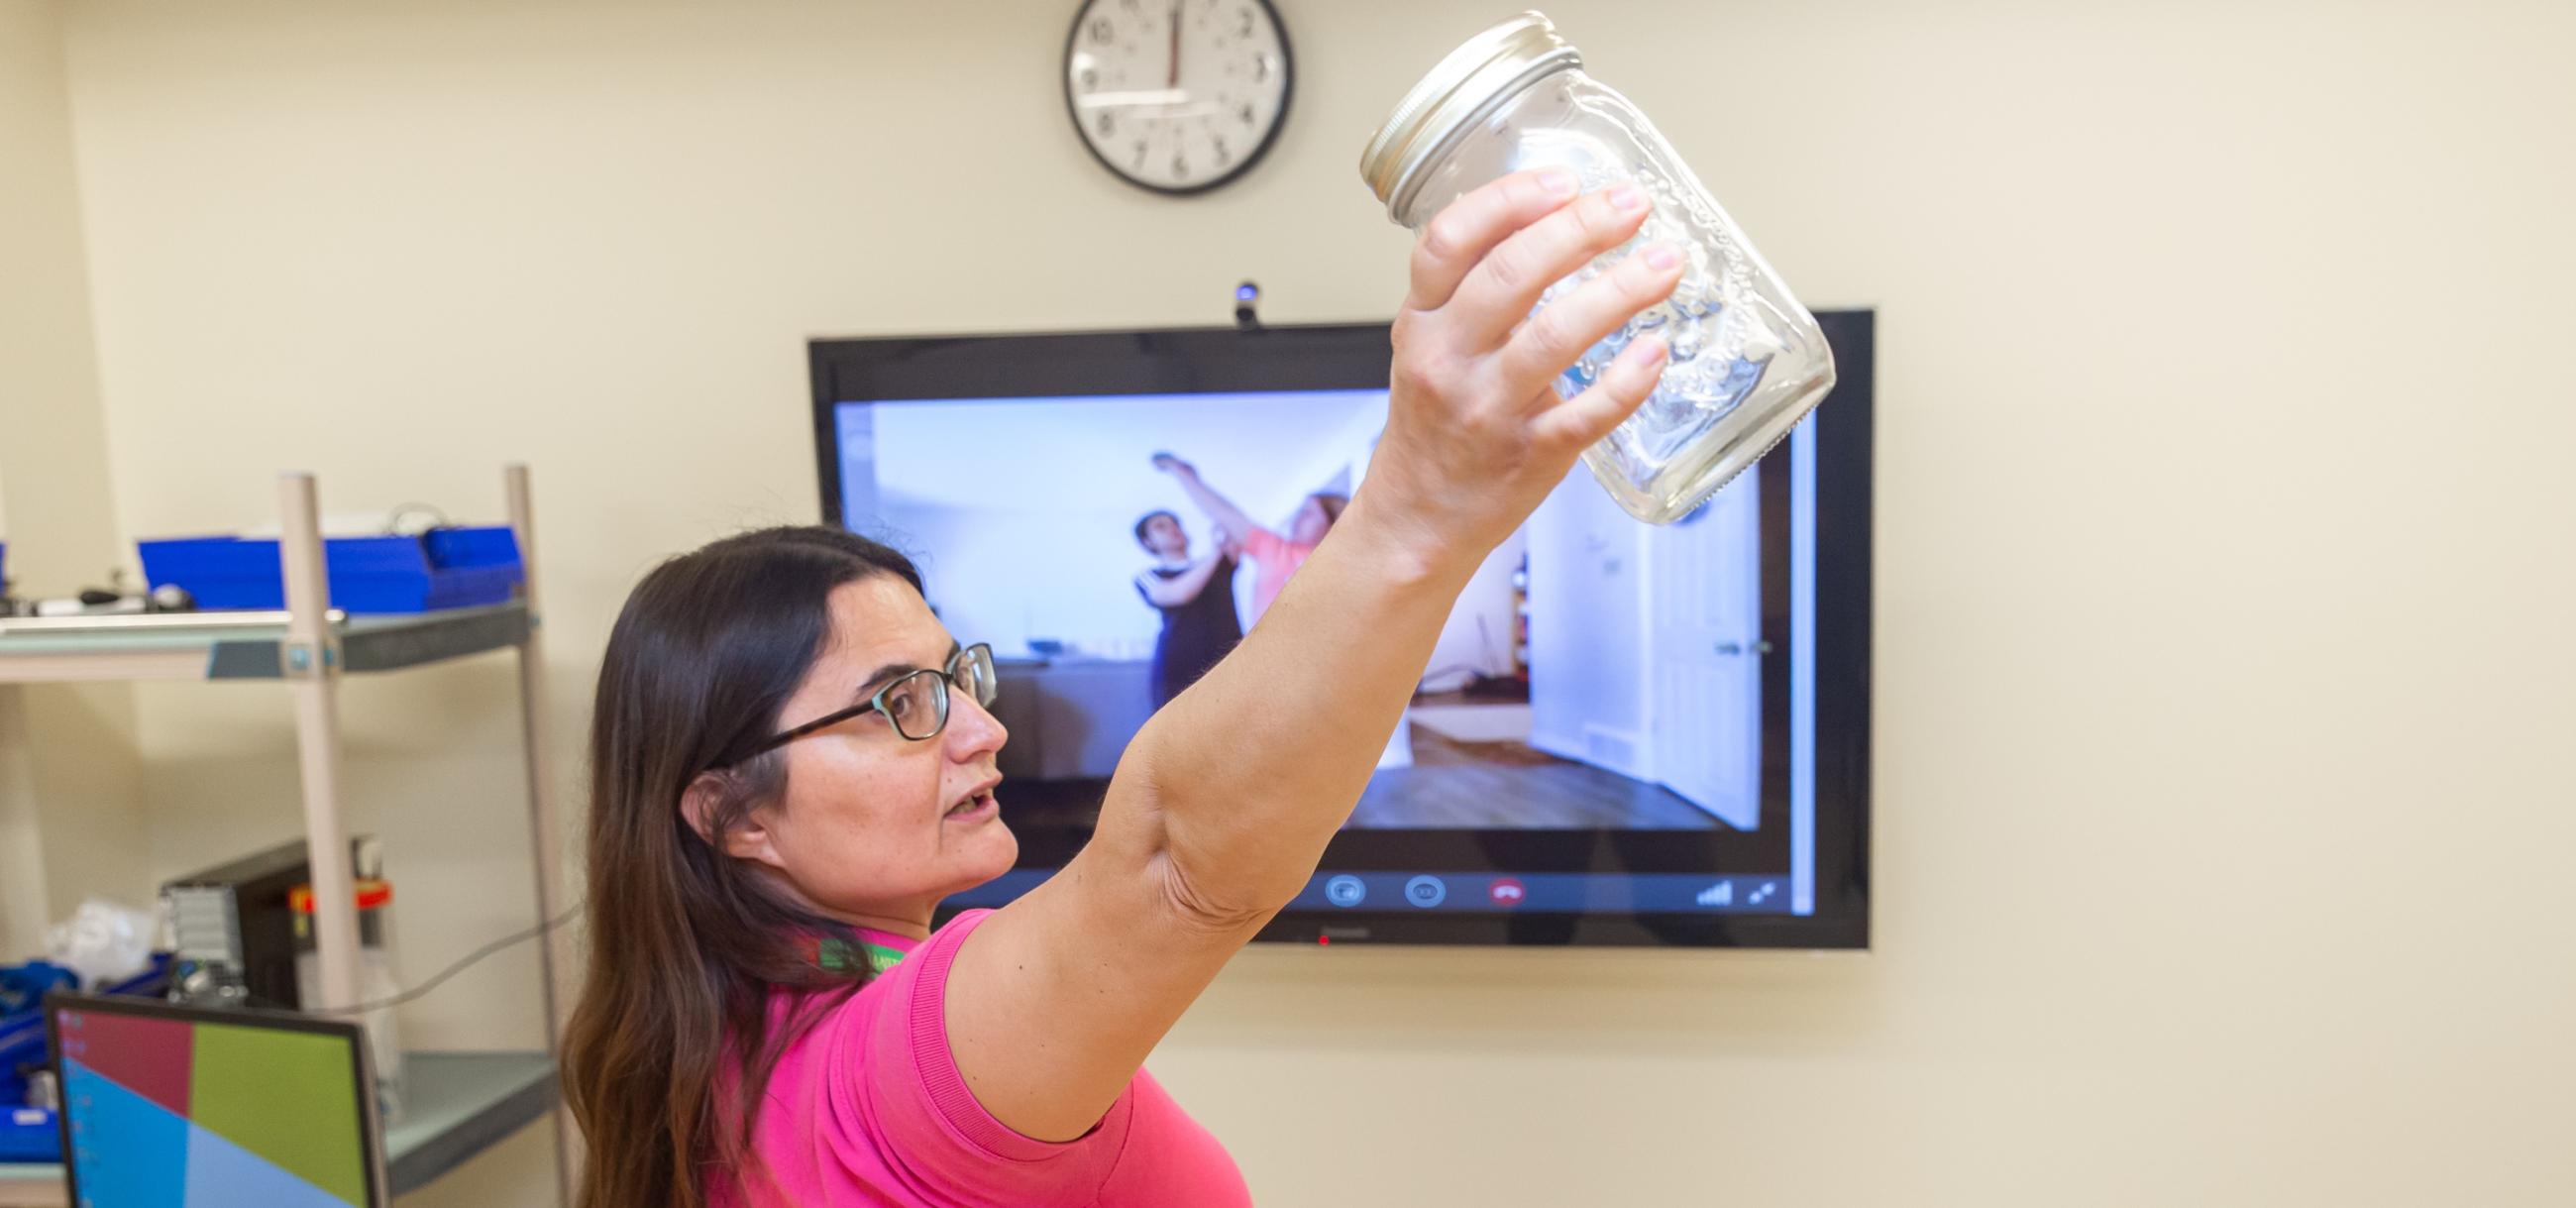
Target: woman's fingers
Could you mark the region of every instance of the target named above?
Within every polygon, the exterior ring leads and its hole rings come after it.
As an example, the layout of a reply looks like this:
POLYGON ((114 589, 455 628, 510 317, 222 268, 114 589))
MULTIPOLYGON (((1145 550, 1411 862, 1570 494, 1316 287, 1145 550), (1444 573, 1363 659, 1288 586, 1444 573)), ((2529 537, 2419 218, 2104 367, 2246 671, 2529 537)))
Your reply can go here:
POLYGON ((1594 384, 1575 397, 1543 411, 1532 424, 1534 432, 1541 442, 1560 448, 1585 448, 1605 437, 1652 395, 1669 357, 1662 338, 1650 335, 1633 340, 1594 384))
POLYGON ((1453 202, 1425 226, 1415 245, 1410 271, 1411 285, 1406 307, 1427 312, 1446 305, 1465 277, 1497 246, 1522 229, 1556 211, 1577 195, 1577 182, 1571 173, 1560 168, 1519 172, 1490 182, 1453 202))
POLYGON ((1528 314, 1549 287, 1593 259, 1633 237, 1649 211, 1643 192, 1625 184, 1589 195, 1530 224, 1497 245, 1462 280, 1444 311, 1463 347, 1479 351, 1499 345, 1507 333, 1528 314))
POLYGON ((1593 279, 1549 302, 1514 333, 1499 358, 1507 380, 1521 390, 1543 385, 1581 357, 1584 352, 1648 308, 1670 297, 1683 275, 1683 255, 1678 247, 1660 242, 1638 250, 1593 279))

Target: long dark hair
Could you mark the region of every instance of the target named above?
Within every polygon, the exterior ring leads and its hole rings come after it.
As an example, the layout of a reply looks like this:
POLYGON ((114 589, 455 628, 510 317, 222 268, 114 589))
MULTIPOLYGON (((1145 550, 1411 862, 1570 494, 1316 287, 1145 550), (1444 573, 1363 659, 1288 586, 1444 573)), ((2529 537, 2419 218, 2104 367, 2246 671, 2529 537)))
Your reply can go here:
POLYGON ((597 690, 590 751, 591 788, 587 854, 589 960, 563 1050, 565 1095, 589 1142, 579 1208, 703 1207, 706 1172, 750 1170, 751 1123, 777 1054, 812 1022, 814 1012, 799 1012, 772 1034, 767 999, 777 986, 844 997, 868 980, 869 968, 824 968, 810 957, 816 936, 850 937, 847 927, 786 904, 719 844, 726 830, 785 791, 784 752, 743 757, 782 725, 779 714, 831 637, 830 595, 839 585, 891 574, 921 590, 921 576, 907 557, 879 543, 834 528, 769 528, 729 538, 660 564, 632 592, 610 636, 597 690), (683 815, 682 800, 693 781, 718 768, 723 788, 701 831, 683 815))

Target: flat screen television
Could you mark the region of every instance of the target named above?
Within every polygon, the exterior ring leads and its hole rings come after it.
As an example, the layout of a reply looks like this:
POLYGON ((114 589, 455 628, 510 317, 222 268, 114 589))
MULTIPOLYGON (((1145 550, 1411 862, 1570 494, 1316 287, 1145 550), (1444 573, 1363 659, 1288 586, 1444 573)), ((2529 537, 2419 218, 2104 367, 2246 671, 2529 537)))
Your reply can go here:
MULTIPOLYGON (((1873 315, 1846 310, 1817 316, 1836 353, 1840 384, 1793 434, 1691 516, 1662 528, 1628 519, 1579 466, 1475 576, 1441 636, 1405 719, 1308 887, 1261 938, 1305 943, 1600 944, 1862 948, 1868 936, 1873 315)), ((933 606, 962 642, 988 641, 1000 658, 1002 813, 1020 839, 1020 866, 946 908, 999 905, 1047 877, 1084 843, 1124 744, 1229 630, 1257 626, 1265 567, 1364 479, 1385 419, 1390 328, 1374 324, 813 340, 809 353, 825 517, 918 558, 933 606), (1181 458, 1253 528, 1180 605, 1147 598, 1163 559, 1142 541, 1168 515, 1196 558, 1224 547, 1213 517, 1156 459, 1181 458)))

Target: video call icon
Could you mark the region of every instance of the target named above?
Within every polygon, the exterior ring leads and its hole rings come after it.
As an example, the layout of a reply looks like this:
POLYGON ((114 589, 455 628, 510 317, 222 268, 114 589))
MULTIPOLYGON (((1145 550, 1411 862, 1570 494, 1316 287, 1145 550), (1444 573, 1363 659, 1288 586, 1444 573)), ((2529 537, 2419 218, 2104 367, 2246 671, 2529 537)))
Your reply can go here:
POLYGON ((1326 899, 1337 907, 1349 908, 1357 905, 1365 899, 1366 889, 1360 878, 1348 875, 1338 875, 1328 880, 1325 887, 1326 899))
POLYGON ((1415 877, 1408 881, 1404 891, 1407 901, 1418 907, 1429 908, 1438 906, 1445 900, 1446 894, 1445 884, 1435 877, 1424 875, 1415 877))

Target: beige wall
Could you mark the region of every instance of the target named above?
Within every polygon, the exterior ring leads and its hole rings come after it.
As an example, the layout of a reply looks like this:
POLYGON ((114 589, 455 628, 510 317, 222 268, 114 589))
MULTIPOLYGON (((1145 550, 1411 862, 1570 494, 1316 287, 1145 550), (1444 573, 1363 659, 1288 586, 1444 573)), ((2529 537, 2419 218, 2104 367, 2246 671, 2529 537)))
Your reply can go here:
MULTIPOLYGON (((2575 13, 2565 5, 1560 2, 1552 9, 1600 70, 1657 116, 1811 304, 1880 307, 1877 952, 1867 956, 1258 950, 1241 959, 1157 1055, 1155 1069, 1236 1150, 1266 1205, 2563 1203, 2576 1196, 2576 895, 2571 723, 2571 310, 2575 13)), ((537 466, 567 777, 594 657, 622 591, 651 560, 741 524, 815 516, 801 340, 815 334, 1210 322, 1235 279, 1259 278, 1276 321, 1385 315, 1399 294, 1403 244, 1354 178, 1357 144, 1415 71, 1504 5, 1282 0, 1302 68, 1288 133, 1256 175, 1208 199, 1171 203, 1110 182, 1069 137, 1053 77, 1069 3, 80 3, 69 36, 73 113, 120 525, 137 535, 263 518, 274 468, 312 467, 340 509, 426 499, 493 516, 501 459, 537 466)), ((423 972, 526 917, 504 665, 493 662, 353 690, 356 785, 399 860, 406 968, 423 972)), ((294 829, 284 703, 260 689, 144 693, 157 867, 294 829)), ((481 970, 405 1018, 438 1044, 525 1034, 526 960, 481 970)), ((421 1200, 536 1204, 543 1142, 528 1139, 421 1200)))
MULTIPOLYGON (((73 167, 63 46, 64 6, 52 0, 0 2, 0 519, 0 539, 9 542, 8 575, 26 595, 61 595, 104 581, 121 548, 108 497, 109 472, 73 167)), ((67 916, 85 895, 97 893, 139 905, 151 900, 141 841, 143 796, 136 760, 133 693, 123 685, 0 687, 0 943, 7 960, 41 950, 46 925, 67 916)))

